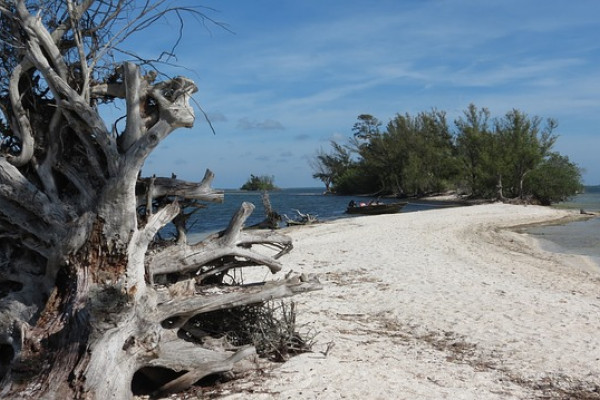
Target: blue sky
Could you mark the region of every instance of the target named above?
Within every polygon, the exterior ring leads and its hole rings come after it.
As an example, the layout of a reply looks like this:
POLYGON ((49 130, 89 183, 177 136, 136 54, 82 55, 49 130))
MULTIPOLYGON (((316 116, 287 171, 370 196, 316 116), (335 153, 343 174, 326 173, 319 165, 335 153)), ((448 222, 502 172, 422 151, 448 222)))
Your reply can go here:
MULTIPOLYGON (((600 0, 278 0, 233 1, 189 0, 187 4, 204 5, 206 15, 227 25, 229 31, 188 17, 176 63, 184 67, 169 72, 193 78, 200 89, 194 98, 210 118, 217 134, 213 133, 198 110, 195 128, 177 130, 153 152, 142 173, 169 176, 172 172, 187 180, 200 180, 208 167, 216 173, 215 188, 239 188, 250 175, 273 175, 279 187, 321 186, 313 177, 308 161, 321 148, 328 150, 330 139, 343 140, 352 135, 351 129, 359 114, 370 113, 385 124, 398 113, 412 115, 435 108, 446 111, 450 122, 461 115, 470 103, 490 109, 492 116, 501 116, 515 107, 531 116, 558 119, 556 150, 584 168, 584 183, 600 185, 600 0)), ((169 47, 177 24, 163 21, 134 42, 139 54, 154 55, 169 47)))

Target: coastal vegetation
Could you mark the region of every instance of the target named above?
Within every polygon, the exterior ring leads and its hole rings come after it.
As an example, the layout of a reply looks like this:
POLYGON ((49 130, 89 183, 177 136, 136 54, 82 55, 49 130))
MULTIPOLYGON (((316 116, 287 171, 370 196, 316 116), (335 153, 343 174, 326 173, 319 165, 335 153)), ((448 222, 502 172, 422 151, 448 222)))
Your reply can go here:
POLYGON ((270 302, 321 287, 308 276, 291 274, 268 283, 243 274, 247 267, 261 267, 274 274, 284 268, 279 258, 293 249, 290 237, 277 233, 243 229, 255 206, 244 201, 221 231, 197 243, 187 239, 191 213, 224 199, 224 193, 211 187, 214 176, 208 169, 200 182, 190 182, 171 177, 142 177, 142 167, 155 148, 178 128, 191 128, 196 120, 190 98, 198 90, 192 79, 169 76, 159 69, 161 60, 146 59, 125 48, 127 38, 158 23, 175 24, 173 45, 159 57, 172 61, 187 15, 192 22, 211 23, 200 8, 175 6, 165 0, 118 0, 54 1, 0 0, 0 249, 0 396, 4 399, 128 399, 139 394, 155 398, 186 390, 205 376, 254 369, 254 363, 239 363, 258 354, 278 361, 310 346, 295 333, 295 308, 277 308, 270 302), (163 238, 159 233, 168 223, 175 227, 173 237, 163 238))
POLYGON ((278 189, 274 182, 274 176, 264 175, 258 176, 251 174, 247 181, 241 186, 240 190, 257 191, 265 191, 274 190, 278 189))
POLYGON ((310 162, 314 172, 313 177, 323 181, 327 191, 339 194, 353 194, 372 193, 405 197, 452 191, 475 198, 511 198, 548 204, 564 200, 582 190, 581 169, 566 156, 552 150, 558 136, 554 132, 558 125, 554 119, 543 120, 536 116, 532 117, 514 108, 501 117, 492 118, 489 110, 471 105, 451 126, 444 111, 435 110, 421 112, 416 115, 398 114, 384 126, 374 115, 360 114, 352 129, 353 135, 346 143, 332 141, 330 151, 319 150, 310 162))

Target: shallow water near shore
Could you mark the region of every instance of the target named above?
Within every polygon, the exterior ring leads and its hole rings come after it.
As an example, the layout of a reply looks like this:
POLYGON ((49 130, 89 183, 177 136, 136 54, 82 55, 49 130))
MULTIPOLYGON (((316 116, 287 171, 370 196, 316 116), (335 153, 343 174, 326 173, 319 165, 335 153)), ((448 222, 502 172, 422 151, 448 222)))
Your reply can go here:
MULTIPOLYGON (((542 248, 547 251, 560 253, 581 255, 590 257, 600 268, 600 216, 586 220, 575 221, 559 225, 550 225, 531 227, 524 231, 538 239, 542 248)), ((586 192, 578 195, 566 202, 560 203, 555 207, 559 208, 581 210, 588 212, 600 213, 600 187, 586 187, 586 192)))
POLYGON ((578 221, 560 225, 540 226, 528 228, 525 232, 537 238, 541 246, 544 250, 554 252, 569 254, 576 254, 590 257, 600 269, 600 217, 596 217, 588 220, 578 221))

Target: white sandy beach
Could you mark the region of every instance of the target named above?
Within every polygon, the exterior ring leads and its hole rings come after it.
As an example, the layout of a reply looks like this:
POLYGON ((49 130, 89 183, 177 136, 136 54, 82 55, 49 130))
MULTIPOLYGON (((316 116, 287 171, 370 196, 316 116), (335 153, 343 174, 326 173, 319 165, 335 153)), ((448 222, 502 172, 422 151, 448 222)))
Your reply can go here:
POLYGON ((361 217, 287 230, 294 240, 295 249, 282 259, 287 269, 317 274, 324 290, 293 297, 298 306, 299 323, 318 331, 313 352, 294 357, 271 372, 233 383, 243 393, 222 392, 227 399, 494 399, 573 398, 568 396, 586 394, 588 399, 600 398, 600 267, 583 257, 558 255, 542 251, 531 237, 499 228, 577 216, 572 212, 534 206, 493 204, 382 216, 361 217))

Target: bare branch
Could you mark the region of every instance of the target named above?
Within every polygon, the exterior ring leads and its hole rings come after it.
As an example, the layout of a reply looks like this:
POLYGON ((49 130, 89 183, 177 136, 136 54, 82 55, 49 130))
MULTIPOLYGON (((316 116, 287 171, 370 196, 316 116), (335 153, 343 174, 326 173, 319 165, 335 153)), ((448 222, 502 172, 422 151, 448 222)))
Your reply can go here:
POLYGON ((56 45, 55 41, 46 28, 42 25, 39 17, 33 17, 28 11, 24 0, 19 0, 16 4, 17 10, 23 27, 29 36, 28 44, 33 48, 43 49, 43 53, 48 55, 45 58, 52 64, 53 68, 62 79, 66 79, 68 69, 60 51, 56 45))
POLYGON ((180 392, 190 387, 197 381, 206 376, 216 373, 229 371, 234 368, 234 364, 246 358, 256 355, 256 351, 254 347, 249 346, 239 350, 234 354, 225 360, 209 362, 199 365, 194 369, 171 381, 159 388, 156 393, 163 395, 180 392))
MULTIPOLYGON (((64 114, 73 124, 77 124, 81 128, 86 127, 85 132, 95 138, 105 154, 107 167, 112 177, 117 171, 117 164, 119 159, 115 143, 97 112, 90 107, 85 100, 73 89, 69 85, 64 78, 65 72, 60 72, 63 67, 59 68, 59 73, 51 66, 40 45, 42 41, 45 46, 44 50, 49 51, 53 54, 58 53, 54 58, 59 57, 60 53, 54 43, 49 43, 46 30, 39 23, 35 23, 35 18, 31 16, 21 0, 19 11, 21 18, 27 21, 34 21, 25 25, 28 34, 29 58, 44 77, 60 105, 77 114, 77 119, 68 113, 64 114)), ((62 64, 56 59, 51 60, 60 66, 62 64)))
POLYGON ((200 368, 207 363, 222 361, 229 358, 230 354, 216 351, 204 348, 192 342, 184 341, 179 338, 174 330, 164 330, 158 345, 157 354, 157 358, 150 360, 147 365, 153 367, 162 367, 169 368, 175 371, 182 371, 200 368))
POLYGON ((120 144, 122 151, 125 151, 142 136, 146 133, 142 123, 141 106, 142 92, 145 92, 145 88, 142 87, 142 81, 138 67, 134 64, 128 62, 123 65, 123 73, 125 88, 127 112, 126 123, 126 128, 121 138, 120 144))
POLYGON ((151 216, 143 230, 148 243, 153 239, 158 231, 170 222, 171 222, 180 211, 180 206, 176 203, 172 203, 158 211, 157 213, 151 216))
POLYGON ((81 69, 82 82, 81 87, 80 94, 87 103, 90 99, 89 94, 90 70, 88 67, 86 55, 81 36, 81 32, 78 26, 81 15, 80 12, 81 12, 80 8, 75 6, 72 0, 67 0, 67 6, 74 39, 79 56, 79 62, 81 69))
MULTIPOLYGON (((218 190, 211 189, 211 185, 214 178, 214 173, 207 169, 203 179, 200 183, 189 182, 172 178, 156 177, 153 181, 153 198, 159 198, 165 196, 175 196, 191 200, 198 200, 219 203, 223 202, 225 192, 218 190)), ((139 193, 146 193, 151 178, 146 178, 138 180, 138 187, 136 191, 139 193)), ((139 205, 143 201, 138 201, 139 205)))
MULTIPOLYGON (((129 245, 129 249, 128 253, 131 260, 127 269, 127 275, 132 279, 128 279, 128 286, 130 287, 144 280, 144 258, 149 245, 156 235, 159 230, 174 219, 180 211, 180 207, 177 203, 173 203, 164 207, 155 214, 151 215, 145 227, 141 230, 134 232, 133 236, 129 245)), ((139 296, 143 290, 139 290, 137 294, 139 296)))
POLYGON ((282 267, 277 258, 291 249, 291 239, 285 236, 254 233, 247 235, 241 232, 244 223, 255 207, 250 203, 243 203, 231 220, 227 229, 219 234, 210 236, 202 242, 192 246, 186 245, 173 246, 165 249, 152 256, 147 268, 150 276, 176 272, 183 273, 196 270, 205 265, 210 265, 213 261, 232 256, 245 259, 239 263, 244 266, 253 265, 263 265, 267 267, 274 273, 280 271, 282 267), (271 245, 280 249, 279 253, 274 257, 259 253, 251 250, 253 244, 271 245))
POLYGON ((15 119, 11 121, 11 125, 13 132, 21 141, 21 150, 19 156, 9 156, 8 158, 12 164, 19 167, 28 163, 33 155, 34 149, 34 142, 31 124, 27 114, 21 102, 21 98, 19 90, 19 83, 22 75, 25 71, 25 63, 21 63, 14 68, 9 85, 9 95, 15 119))
POLYGON ((310 291, 319 290, 323 287, 317 282, 304 282, 297 276, 288 280, 266 283, 262 285, 239 286, 230 288, 231 292, 223 292, 212 295, 196 295, 192 297, 181 299, 176 298, 169 302, 158 306, 157 311, 157 322, 162 322, 164 328, 175 329, 186 324, 190 319, 198 314, 265 302, 274 299, 279 299, 310 291))
POLYGON ((59 151, 59 142, 51 139, 58 137, 59 125, 62 120, 62 115, 59 110, 55 110, 49 123, 47 136, 48 140, 47 150, 45 156, 40 165, 37 165, 37 161, 35 157, 33 159, 33 163, 44 189, 45 194, 51 199, 51 201, 56 203, 60 201, 57 187, 52 170, 57 163, 57 159, 59 151))
POLYGON ((67 220, 67 213, 61 208, 61 204, 53 203, 48 196, 33 185, 21 174, 17 168, 2 158, 0 158, 0 197, 13 202, 50 225, 63 225, 67 220))
POLYGON ((90 86, 90 98, 126 98, 126 94, 125 85, 120 82, 115 83, 95 83, 90 86))
POLYGON ((178 77, 165 82, 158 83, 148 90, 158 105, 158 113, 159 119, 147 132, 128 148, 126 155, 126 162, 122 164, 128 173, 133 172, 137 175, 147 157, 154 148, 175 129, 181 127, 192 127, 194 120, 194 110, 189 104, 189 97, 198 89, 193 81, 182 77, 178 77))

